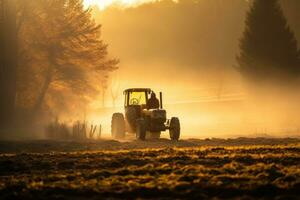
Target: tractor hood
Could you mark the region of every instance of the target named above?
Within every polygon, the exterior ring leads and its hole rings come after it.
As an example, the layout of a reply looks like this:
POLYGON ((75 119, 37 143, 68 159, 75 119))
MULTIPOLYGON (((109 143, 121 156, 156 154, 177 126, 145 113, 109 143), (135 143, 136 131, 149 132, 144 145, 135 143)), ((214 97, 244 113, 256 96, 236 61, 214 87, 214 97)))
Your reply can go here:
POLYGON ((146 110, 146 109, 143 111, 146 116, 150 116, 153 120, 154 118, 159 119, 157 118, 161 119, 166 119, 166 110, 162 109, 154 109, 146 110))
POLYGON ((151 117, 156 118, 166 118, 166 110, 162 109, 156 109, 152 111, 151 117))

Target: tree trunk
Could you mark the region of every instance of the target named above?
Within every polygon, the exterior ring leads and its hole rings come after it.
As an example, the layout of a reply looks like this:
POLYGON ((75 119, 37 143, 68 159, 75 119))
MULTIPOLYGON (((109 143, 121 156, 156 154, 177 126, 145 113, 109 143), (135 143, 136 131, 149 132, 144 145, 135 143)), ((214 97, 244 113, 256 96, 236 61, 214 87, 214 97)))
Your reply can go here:
POLYGON ((34 105, 32 113, 33 119, 35 119, 40 111, 42 106, 44 102, 44 100, 49 88, 52 81, 53 73, 53 67, 50 65, 47 70, 45 75, 45 79, 40 92, 36 101, 35 105, 34 105))
POLYGON ((0 22, 0 57, 0 92, 1 96, 0 105, 0 128, 5 129, 10 127, 14 121, 15 106, 16 90, 16 69, 18 61, 18 52, 16 22, 16 2, 13 0, 1 0, 0 9, 0 15, 1 13, 0 22))
MULTIPOLYGON (((45 74, 45 78, 42 87, 32 111, 33 121, 38 115, 38 114, 40 111, 45 99, 46 95, 53 80, 55 69, 57 66, 58 65, 56 61, 57 53, 56 48, 52 48, 48 49, 48 55, 49 65, 47 70, 45 74)), ((56 46, 55 44, 54 46, 56 46)))

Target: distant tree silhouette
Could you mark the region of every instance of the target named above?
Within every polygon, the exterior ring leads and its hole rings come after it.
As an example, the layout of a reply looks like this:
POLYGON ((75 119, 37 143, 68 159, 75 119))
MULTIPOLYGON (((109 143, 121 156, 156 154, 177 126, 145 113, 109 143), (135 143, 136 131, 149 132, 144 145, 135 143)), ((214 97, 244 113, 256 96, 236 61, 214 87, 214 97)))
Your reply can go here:
POLYGON ((295 80, 300 77, 300 53, 298 48, 296 39, 288 24, 278 1, 276 0, 254 0, 246 18, 246 27, 242 38, 240 41, 240 52, 237 57, 238 69, 245 78, 251 81, 272 81, 270 82, 278 81, 285 82, 295 80))
POLYGON ((287 19, 288 17, 289 24, 293 29, 293 30, 295 33, 296 37, 298 40, 299 43, 300 39, 300 11, 299 13, 300 7, 300 1, 298 0, 280 0, 282 7, 285 12, 287 19))

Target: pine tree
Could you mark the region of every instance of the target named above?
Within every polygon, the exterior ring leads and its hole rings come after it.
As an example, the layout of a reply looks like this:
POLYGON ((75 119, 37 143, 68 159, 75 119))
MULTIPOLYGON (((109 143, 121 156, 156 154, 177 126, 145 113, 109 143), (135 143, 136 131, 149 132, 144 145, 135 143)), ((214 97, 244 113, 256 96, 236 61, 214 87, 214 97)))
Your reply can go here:
POLYGON ((254 0, 246 18, 246 27, 242 38, 240 41, 240 53, 237 57, 238 69, 244 77, 250 81, 259 82, 259 81, 270 82, 289 82, 298 79, 300 75, 300 53, 298 48, 296 39, 288 24, 278 1, 276 0, 254 0))

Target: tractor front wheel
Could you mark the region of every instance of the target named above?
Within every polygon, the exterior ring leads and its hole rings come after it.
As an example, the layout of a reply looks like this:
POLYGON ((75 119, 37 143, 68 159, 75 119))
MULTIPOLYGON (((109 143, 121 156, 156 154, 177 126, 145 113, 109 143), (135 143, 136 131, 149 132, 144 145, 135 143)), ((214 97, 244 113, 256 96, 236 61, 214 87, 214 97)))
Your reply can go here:
POLYGON ((174 141, 178 141, 180 137, 180 122, 178 118, 174 117, 172 118, 171 118, 169 131, 170 135, 170 139, 174 141))
POLYGON ((125 124, 124 115, 121 113, 114 113, 112 117, 111 130, 112 137, 115 139, 124 139, 125 137, 125 124))
POLYGON ((143 140, 141 141, 145 140, 146 136, 146 123, 144 119, 138 119, 136 122, 136 138, 139 140, 143 140))

